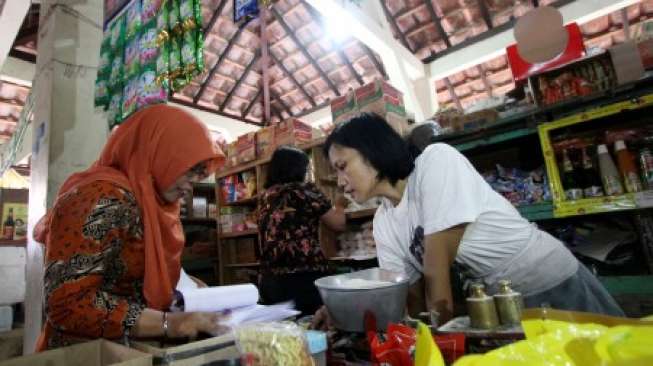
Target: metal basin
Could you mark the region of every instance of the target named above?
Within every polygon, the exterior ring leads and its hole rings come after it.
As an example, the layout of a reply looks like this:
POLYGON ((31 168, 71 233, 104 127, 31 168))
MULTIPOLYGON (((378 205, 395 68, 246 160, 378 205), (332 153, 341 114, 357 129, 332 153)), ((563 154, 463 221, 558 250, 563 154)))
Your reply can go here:
POLYGON ((409 279, 404 275, 378 268, 374 268, 366 270, 344 274, 325 277, 318 279, 315 283, 336 327, 341 330, 352 332, 364 332, 364 317, 367 310, 375 315, 378 331, 385 331, 389 322, 400 322, 404 316, 409 283, 409 279), (352 279, 358 279, 391 282, 387 285, 373 288, 355 289, 347 287, 347 282, 352 279))

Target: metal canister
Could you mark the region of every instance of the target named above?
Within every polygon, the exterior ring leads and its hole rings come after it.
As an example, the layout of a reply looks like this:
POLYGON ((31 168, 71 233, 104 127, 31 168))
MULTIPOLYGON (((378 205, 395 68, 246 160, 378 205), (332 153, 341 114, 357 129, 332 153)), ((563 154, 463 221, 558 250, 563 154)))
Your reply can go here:
POLYGON ((493 299, 484 292, 484 285, 479 283, 471 285, 471 296, 467 298, 467 307, 469 314, 472 327, 480 329, 492 329, 497 327, 499 323, 495 306, 493 299))
POLYGON ((508 280, 501 280, 498 282, 499 286, 499 292, 494 295, 494 299, 498 313, 501 325, 511 326, 519 324, 521 319, 521 313, 524 306, 523 303, 523 299, 521 293, 512 290, 510 286, 511 282, 508 280))

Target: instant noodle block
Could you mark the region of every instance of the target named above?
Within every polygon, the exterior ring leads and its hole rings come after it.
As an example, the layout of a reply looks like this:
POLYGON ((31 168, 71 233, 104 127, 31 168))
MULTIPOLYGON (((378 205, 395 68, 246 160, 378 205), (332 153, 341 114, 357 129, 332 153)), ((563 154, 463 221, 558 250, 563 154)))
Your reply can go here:
POLYGON ((239 327, 235 332, 236 336, 237 346, 246 361, 246 365, 267 366, 285 366, 289 365, 298 366, 312 366, 313 362, 310 354, 308 348, 303 330, 298 326, 292 323, 281 322, 277 323, 265 323, 248 326, 239 327))
POLYGON ((252 161, 256 159, 256 132, 251 132, 242 135, 238 137, 237 142, 237 147, 238 163, 244 163, 252 161))
POLYGON ((312 140, 312 130, 311 126, 304 123, 298 119, 293 118, 282 121, 275 126, 275 136, 274 138, 276 146, 287 145, 299 145, 307 143, 312 140))
POLYGON ((275 128, 274 126, 270 126, 259 129, 256 133, 256 154, 259 159, 268 157, 272 154, 276 147, 274 138, 275 128))

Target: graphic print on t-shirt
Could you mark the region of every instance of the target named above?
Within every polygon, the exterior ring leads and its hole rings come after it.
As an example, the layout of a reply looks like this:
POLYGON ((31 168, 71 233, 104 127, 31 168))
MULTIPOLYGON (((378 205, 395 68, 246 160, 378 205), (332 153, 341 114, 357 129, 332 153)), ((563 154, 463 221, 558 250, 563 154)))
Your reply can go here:
POLYGON ((414 231, 410 246, 410 251, 419 264, 423 263, 424 245, 424 231, 422 226, 418 226, 414 231))

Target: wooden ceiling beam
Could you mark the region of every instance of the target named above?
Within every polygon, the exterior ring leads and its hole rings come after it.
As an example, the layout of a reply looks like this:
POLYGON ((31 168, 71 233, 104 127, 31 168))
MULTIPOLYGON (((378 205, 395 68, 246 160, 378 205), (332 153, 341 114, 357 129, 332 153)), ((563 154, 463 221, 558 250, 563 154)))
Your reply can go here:
POLYGON ((242 113, 241 116, 242 118, 246 118, 249 113, 253 107, 256 103, 259 98, 261 97, 262 93, 262 88, 259 88, 257 93, 251 101, 250 100, 248 105, 242 113))
POLYGON ((238 89, 249 73, 258 61, 260 57, 260 53, 256 53, 256 55, 252 59, 243 72, 240 77, 231 89, 220 106, 218 111, 222 112, 227 105, 237 89, 238 89))
POLYGON ((221 112, 216 109, 205 106, 200 104, 196 104, 179 98, 171 97, 170 101, 181 105, 211 113, 234 119, 238 121, 261 127, 260 123, 235 115, 225 112, 221 112))
POLYGON ((375 66, 375 67, 385 80, 389 79, 386 71, 382 63, 380 63, 373 51, 366 45, 361 42, 360 45, 366 55, 375 66))
POLYGON ((212 16, 207 25, 203 30, 204 35, 206 38, 207 33, 211 31, 213 27, 219 18, 224 8, 230 0, 222 0, 212 15, 212 16))
POLYGON ((220 55, 218 59, 209 72, 203 84, 202 83, 198 92, 193 99, 194 103, 197 103, 201 98, 208 84, 211 80, 218 69, 218 68, 229 53, 231 49, 238 40, 244 28, 244 26, 239 27, 223 51, 220 55))
POLYGON ((426 0, 427 9, 432 19, 435 24, 440 37, 445 43, 446 47, 451 47, 451 42, 443 26, 442 25, 440 17, 438 16, 432 3, 430 0, 426 0))
POLYGON ((387 21, 395 33, 399 38, 399 40, 405 48, 413 52, 413 51, 409 44, 405 35, 399 28, 398 24, 396 22, 396 18, 390 12, 385 1, 386 0, 380 0, 382 7, 383 11, 387 21))
POLYGON ((479 8, 480 8, 481 15, 485 23, 489 30, 493 29, 494 27, 490 13, 485 2, 485 0, 477 0, 479 8))
MULTIPOLYGON (((407 6, 390 17, 392 18, 392 19, 396 21, 396 20, 413 14, 419 10, 422 6, 426 5, 425 3, 430 1, 429 0, 425 0, 425 1, 426 2, 421 4, 417 5, 413 8, 411 8, 407 6)), ((381 0, 382 4, 386 9, 387 7, 385 0, 381 0)), ((388 12, 389 14, 389 10, 388 8, 388 12)))
POLYGON ((409 38, 413 36, 430 28, 437 28, 436 24, 432 22, 428 22, 428 23, 417 24, 409 29, 406 30, 406 37, 409 38))
POLYGON ((312 106, 317 105, 313 97, 307 91, 298 81, 291 72, 287 69, 283 63, 274 53, 275 52, 270 52, 270 57, 274 62, 275 64, 291 81, 295 86, 304 96, 308 100, 312 106))
POLYGON ((325 72, 321 68, 303 45, 297 37, 292 29, 290 28, 281 15, 273 6, 271 9, 270 9, 277 22, 281 25, 285 32, 291 36, 291 38, 300 49, 304 55, 318 72, 324 79, 329 86, 332 92, 334 92, 337 96, 341 95, 338 89, 332 81, 328 77, 325 72))

